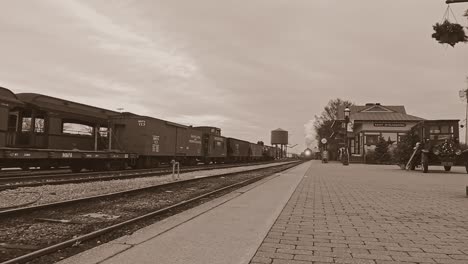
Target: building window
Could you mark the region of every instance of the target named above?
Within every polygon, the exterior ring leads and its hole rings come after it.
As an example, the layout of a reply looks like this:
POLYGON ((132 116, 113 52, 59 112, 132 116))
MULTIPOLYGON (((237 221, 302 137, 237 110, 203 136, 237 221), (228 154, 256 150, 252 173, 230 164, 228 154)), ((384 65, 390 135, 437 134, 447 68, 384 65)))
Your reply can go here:
POLYGON ((440 126, 430 126, 430 134, 439 134, 441 131, 439 127, 440 126))
POLYGON ((440 127, 440 129, 441 133, 445 134, 449 134, 450 132, 450 126, 446 125, 444 125, 440 127))
POLYGON ((354 145, 354 148, 352 148, 353 153, 351 154, 360 154, 360 137, 359 135, 360 134, 356 135, 353 141, 354 145))
POLYGON ((366 145, 376 145, 378 143, 379 137, 378 135, 366 135, 366 145))
POLYGON ((391 140, 392 144, 396 142, 397 142, 397 133, 382 133, 382 136, 385 141, 391 140))
POLYGON ((405 134, 398 134, 398 143, 406 140, 407 135, 405 134))

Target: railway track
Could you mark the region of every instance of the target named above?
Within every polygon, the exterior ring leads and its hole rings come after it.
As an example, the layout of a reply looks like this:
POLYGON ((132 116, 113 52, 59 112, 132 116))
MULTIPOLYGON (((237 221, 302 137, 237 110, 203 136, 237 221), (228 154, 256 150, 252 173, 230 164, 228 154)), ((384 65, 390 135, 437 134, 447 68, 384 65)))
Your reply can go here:
POLYGON ((36 169, 30 170, 0 170, 0 179, 4 177, 15 177, 28 176, 43 175, 62 174, 66 173, 71 172, 71 170, 66 168, 57 168, 59 169, 45 170, 36 169))
MULTIPOLYGON (((172 173, 172 168, 168 167, 164 167, 162 168, 151 169, 129 170, 101 172, 66 173, 48 174, 42 174, 24 175, 4 177, 0 177, 0 190, 13 189, 23 187, 32 187, 46 185, 50 185, 74 183, 80 183, 94 181, 102 181, 120 179, 124 179, 142 177, 147 177, 163 175, 172 173)), ((192 166, 182 167, 179 172, 183 173, 195 171, 238 167, 251 166, 262 164, 268 164, 273 162, 253 162, 255 163, 233 164, 218 164, 212 165, 192 166)))
POLYGON ((122 235, 140 228, 142 221, 149 224, 175 213, 183 208, 192 207, 210 198, 216 197, 229 191, 246 185, 298 165, 300 161, 294 163, 284 164, 238 172, 215 175, 203 178, 197 178, 126 191, 24 208, 8 210, 0 212, 0 224, 5 232, 0 233, 0 258, 1 264, 23 263, 30 261, 34 263, 48 263, 91 247, 101 242, 111 240, 122 235), (45 256, 53 253, 53 256, 45 256))

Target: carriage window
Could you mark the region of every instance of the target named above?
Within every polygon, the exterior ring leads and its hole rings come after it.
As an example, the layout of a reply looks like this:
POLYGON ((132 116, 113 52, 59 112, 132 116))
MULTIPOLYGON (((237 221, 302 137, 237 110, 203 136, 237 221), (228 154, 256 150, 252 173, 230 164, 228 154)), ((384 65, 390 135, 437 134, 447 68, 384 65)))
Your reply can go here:
POLYGON ((29 132, 31 129, 31 122, 32 124, 31 118, 23 118, 22 121, 22 126, 21 131, 24 132, 29 132))
POLYGON ((93 135, 93 127, 87 125, 75 123, 63 123, 63 126, 62 133, 66 134, 81 135, 89 136, 93 135))
POLYGON ((108 135, 108 128, 106 127, 100 127, 99 129, 99 133, 101 137, 107 137, 108 135))
MULTIPOLYGON (((32 118, 30 117, 23 117, 22 122, 21 132, 30 132, 32 128, 32 118)), ((44 119, 42 118, 35 118, 34 132, 37 133, 44 133, 44 119)))
POLYGON ((35 121, 35 127, 34 131, 37 133, 44 133, 44 119, 42 118, 36 118, 35 121))

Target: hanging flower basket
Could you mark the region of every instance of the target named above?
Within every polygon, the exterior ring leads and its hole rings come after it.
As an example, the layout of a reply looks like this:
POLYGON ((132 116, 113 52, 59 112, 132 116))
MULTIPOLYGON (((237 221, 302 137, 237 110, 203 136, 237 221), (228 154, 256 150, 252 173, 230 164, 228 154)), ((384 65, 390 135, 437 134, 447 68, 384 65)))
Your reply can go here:
POLYGON ((460 42, 467 42, 468 38, 462 26, 456 23, 452 23, 446 20, 442 23, 437 23, 432 27, 436 32, 432 34, 432 38, 435 38, 439 43, 444 44, 448 44, 452 46, 452 48, 456 44, 460 42))

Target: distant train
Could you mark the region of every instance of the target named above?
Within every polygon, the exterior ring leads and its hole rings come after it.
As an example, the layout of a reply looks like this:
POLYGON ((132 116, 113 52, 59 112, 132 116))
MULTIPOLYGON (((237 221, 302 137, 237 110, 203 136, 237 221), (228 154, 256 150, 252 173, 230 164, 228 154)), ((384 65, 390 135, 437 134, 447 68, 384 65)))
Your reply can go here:
POLYGON ((219 128, 208 126, 197 127, 187 126, 156 118, 128 113, 122 113, 34 93, 22 93, 16 94, 5 88, 0 87, 0 168, 19 167, 25 169, 36 167, 43 169, 66 166, 77 172, 83 169, 92 170, 102 170, 131 168, 151 168, 175 160, 185 164, 243 162, 249 161, 272 160, 278 157, 279 150, 275 147, 265 146, 262 142, 252 143, 238 139, 222 136, 219 128))
POLYGON ((306 160, 317 159, 321 159, 321 154, 319 152, 315 152, 310 149, 311 148, 307 148, 300 154, 300 158, 306 160))

